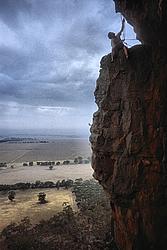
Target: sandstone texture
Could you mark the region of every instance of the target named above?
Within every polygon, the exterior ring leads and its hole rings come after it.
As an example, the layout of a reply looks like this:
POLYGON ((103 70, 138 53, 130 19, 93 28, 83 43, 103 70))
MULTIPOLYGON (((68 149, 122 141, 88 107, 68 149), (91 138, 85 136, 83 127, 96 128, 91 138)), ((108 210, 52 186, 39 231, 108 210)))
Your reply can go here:
POLYGON ((111 54, 104 56, 101 60, 100 72, 95 91, 95 99, 98 109, 93 116, 93 123, 91 127, 91 133, 90 140, 92 147, 92 166, 94 170, 94 176, 104 188, 110 197, 112 214, 113 219, 112 224, 112 232, 119 250, 163 250, 167 249, 167 63, 166 44, 162 33, 167 17, 164 13, 167 9, 165 1, 138 1, 138 5, 132 1, 121 1, 116 1, 116 10, 121 12, 134 27, 139 38, 144 44, 135 46, 129 49, 129 58, 127 61, 121 49, 117 58, 111 63, 111 54), (156 29, 159 36, 156 41, 156 45, 151 43, 151 38, 156 29), (157 20, 153 20, 156 16, 157 20), (147 27, 145 24, 147 19, 147 27))

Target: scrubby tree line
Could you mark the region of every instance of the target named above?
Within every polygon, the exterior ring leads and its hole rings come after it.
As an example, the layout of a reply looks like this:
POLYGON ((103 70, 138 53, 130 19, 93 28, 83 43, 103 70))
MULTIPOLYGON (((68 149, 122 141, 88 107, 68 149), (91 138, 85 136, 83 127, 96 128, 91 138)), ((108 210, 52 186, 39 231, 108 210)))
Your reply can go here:
POLYGON ((65 188, 67 189, 73 186, 73 180, 69 179, 65 180, 65 179, 61 180, 58 180, 56 183, 51 181, 41 182, 43 181, 38 181, 38 180, 34 183, 22 183, 22 182, 14 184, 8 185, 10 184, 0 184, 0 191, 18 190, 32 189, 39 188, 57 188, 57 189, 61 188, 65 188))
POLYGON ((0 162, 0 168, 5 167, 7 167, 7 163, 5 162, 0 162))
MULTIPOLYGON (((77 157, 75 157, 74 160, 64 160, 63 162, 57 161, 58 162, 52 161, 38 161, 35 163, 39 166, 49 166, 49 169, 53 169, 54 164, 55 165, 57 166, 62 165, 79 164, 86 164, 90 163, 91 159, 91 157, 87 157, 85 160, 83 157, 79 156, 77 157)), ((28 162, 24 162, 23 165, 24 167, 29 166, 34 166, 34 162, 32 161, 28 162)), ((0 168, 7 167, 7 163, 5 162, 0 162, 0 168)), ((14 167, 14 165, 9 166, 13 169, 14 167)))
MULTIPOLYGON (((58 162, 52 161, 37 161, 37 165, 40 166, 47 166, 62 165, 77 164, 88 164, 91 160, 90 156, 89 158, 88 156, 85 160, 83 157, 79 156, 77 157, 73 160, 64 160, 63 162, 57 161, 58 162)), ((24 161, 23 166, 33 166, 34 164, 34 162, 32 161, 27 163, 25 162, 24 161)))

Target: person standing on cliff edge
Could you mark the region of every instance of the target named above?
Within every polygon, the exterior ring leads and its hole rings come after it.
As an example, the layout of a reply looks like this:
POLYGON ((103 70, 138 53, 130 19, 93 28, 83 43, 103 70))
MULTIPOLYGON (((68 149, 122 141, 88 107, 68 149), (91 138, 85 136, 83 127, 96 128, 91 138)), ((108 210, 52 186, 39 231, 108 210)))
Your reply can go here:
POLYGON ((128 48, 124 45, 122 40, 121 39, 121 35, 124 29, 125 23, 125 19, 123 18, 122 22, 122 26, 120 31, 115 35, 115 33, 111 32, 108 33, 108 38, 111 39, 112 52, 111 55, 111 61, 113 62, 115 56, 117 56, 120 49, 123 49, 124 51, 124 53, 127 60, 128 58, 128 48))

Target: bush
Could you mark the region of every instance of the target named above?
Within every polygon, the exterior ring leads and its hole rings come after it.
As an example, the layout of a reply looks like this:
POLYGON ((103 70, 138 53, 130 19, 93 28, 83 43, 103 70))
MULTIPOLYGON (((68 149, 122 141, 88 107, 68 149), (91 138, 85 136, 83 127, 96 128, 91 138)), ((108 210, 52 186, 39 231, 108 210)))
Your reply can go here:
POLYGON ((46 194, 44 192, 40 192, 38 195, 38 200, 41 204, 46 203, 46 194))
POLYGON ((110 230, 111 225, 110 220, 111 212, 109 202, 103 190, 96 181, 92 180, 88 181, 82 181, 79 178, 79 184, 75 181, 73 190, 76 196, 80 210, 78 212, 74 212, 71 207, 67 202, 64 202, 62 212, 58 213, 47 221, 42 221, 37 225, 31 225, 30 221, 27 217, 18 224, 12 224, 6 227, 2 232, 1 236, 3 236, 5 245, 8 247, 3 250, 61 250, 69 250, 71 249, 76 250, 81 249, 85 250, 90 249, 94 250, 111 249, 116 249, 113 244, 112 237, 110 230))
POLYGON ((67 165, 71 163, 70 162, 69 160, 65 160, 64 162, 63 160, 63 165, 67 165))

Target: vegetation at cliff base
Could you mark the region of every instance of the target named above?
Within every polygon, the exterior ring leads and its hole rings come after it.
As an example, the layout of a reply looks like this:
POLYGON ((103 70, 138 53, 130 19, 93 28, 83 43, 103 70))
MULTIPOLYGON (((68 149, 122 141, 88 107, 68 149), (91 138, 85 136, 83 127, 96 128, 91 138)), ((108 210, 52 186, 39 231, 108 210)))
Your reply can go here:
POLYGON ((111 212, 108 200, 103 190, 96 181, 92 180, 82 181, 82 179, 77 179, 73 185, 72 191, 75 195, 78 209, 75 213, 69 204, 63 203, 63 210, 46 221, 42 221, 36 225, 32 225, 29 218, 24 218, 20 223, 8 225, 1 233, 1 241, 4 245, 4 250, 27 250, 31 249, 40 250, 65 250, 92 249, 97 250, 112 249, 112 243, 109 239, 111 225, 110 221, 111 212))

